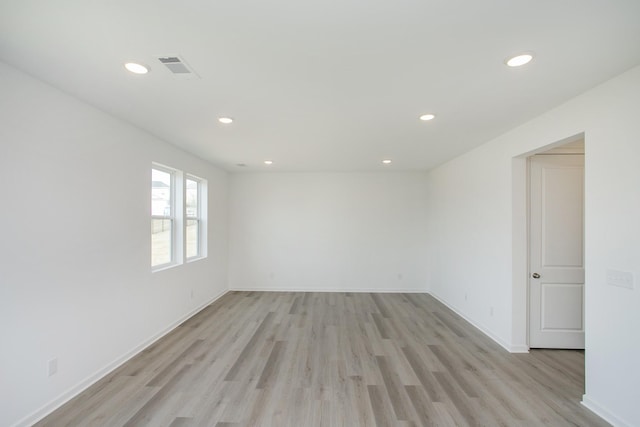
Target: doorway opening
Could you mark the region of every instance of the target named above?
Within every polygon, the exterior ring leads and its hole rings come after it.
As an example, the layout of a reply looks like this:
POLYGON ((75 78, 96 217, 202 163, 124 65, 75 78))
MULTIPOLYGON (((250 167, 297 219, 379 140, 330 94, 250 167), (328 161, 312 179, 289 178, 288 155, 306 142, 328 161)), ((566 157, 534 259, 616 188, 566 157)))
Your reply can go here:
MULTIPOLYGON (((581 155, 585 153, 584 132, 522 154, 512 159, 512 338, 511 351, 515 353, 520 352, 528 352, 530 348, 530 306, 529 283, 530 275, 537 272, 530 270, 530 200, 529 159, 533 157, 544 153, 548 156, 581 155)), ((563 288, 565 296, 576 295, 573 291, 563 288)))
POLYGON ((584 141, 578 140, 528 157, 529 198, 528 209, 529 272, 528 277, 528 342, 530 348, 565 349, 584 349, 584 210, 584 141))

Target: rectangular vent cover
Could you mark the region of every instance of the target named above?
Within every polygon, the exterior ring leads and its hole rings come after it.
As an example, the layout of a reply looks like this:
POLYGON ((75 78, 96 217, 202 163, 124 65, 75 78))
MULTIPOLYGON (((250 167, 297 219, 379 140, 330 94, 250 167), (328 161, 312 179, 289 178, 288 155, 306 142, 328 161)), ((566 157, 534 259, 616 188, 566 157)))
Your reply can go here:
POLYGON ((175 55, 171 56, 167 55, 168 56, 159 56, 158 59, 162 64, 164 64, 174 77, 181 79, 189 79, 200 78, 189 65, 181 58, 175 55))

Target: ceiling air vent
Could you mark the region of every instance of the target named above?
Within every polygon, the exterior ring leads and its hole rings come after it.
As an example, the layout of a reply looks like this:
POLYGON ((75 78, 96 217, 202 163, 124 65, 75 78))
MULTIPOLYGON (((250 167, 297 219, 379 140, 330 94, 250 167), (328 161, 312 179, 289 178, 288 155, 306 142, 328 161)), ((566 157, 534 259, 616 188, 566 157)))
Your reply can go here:
POLYGON ((183 59, 178 56, 159 56, 158 59, 162 64, 164 64, 174 77, 181 79, 189 79, 200 78, 187 63, 183 59))

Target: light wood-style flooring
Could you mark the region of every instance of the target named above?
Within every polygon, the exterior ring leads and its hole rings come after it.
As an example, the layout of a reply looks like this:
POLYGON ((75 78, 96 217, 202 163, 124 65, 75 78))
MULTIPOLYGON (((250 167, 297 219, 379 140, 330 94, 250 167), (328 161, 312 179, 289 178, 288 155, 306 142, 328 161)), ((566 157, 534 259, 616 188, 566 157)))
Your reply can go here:
POLYGON ((539 350, 526 354, 510 354, 429 295, 419 294, 230 292, 37 424, 43 426, 207 426, 216 427, 249 426, 297 427, 334 426, 604 426, 609 425, 579 404, 584 388, 584 353, 577 351, 539 350))

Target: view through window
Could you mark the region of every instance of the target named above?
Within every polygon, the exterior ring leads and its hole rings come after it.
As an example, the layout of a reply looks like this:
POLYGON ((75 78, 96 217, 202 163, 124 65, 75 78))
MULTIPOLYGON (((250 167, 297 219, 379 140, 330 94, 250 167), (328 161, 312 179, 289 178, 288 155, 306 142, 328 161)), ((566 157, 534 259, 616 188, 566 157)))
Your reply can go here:
POLYGON ((154 267, 172 263, 173 259, 174 223, 174 192, 175 180, 173 174, 169 171, 152 168, 152 198, 151 215, 152 213, 151 228, 152 260, 151 265, 154 267))
POLYGON ((186 213, 186 231, 185 235, 186 239, 186 255, 187 259, 191 259, 200 255, 200 206, 199 204, 200 182, 192 177, 188 177, 186 180, 186 191, 185 195, 186 213))
POLYGON ((181 171, 160 165, 154 164, 151 171, 151 265, 153 270, 159 270, 188 261, 206 257, 206 202, 207 184, 206 180, 190 175, 184 175, 181 171))

